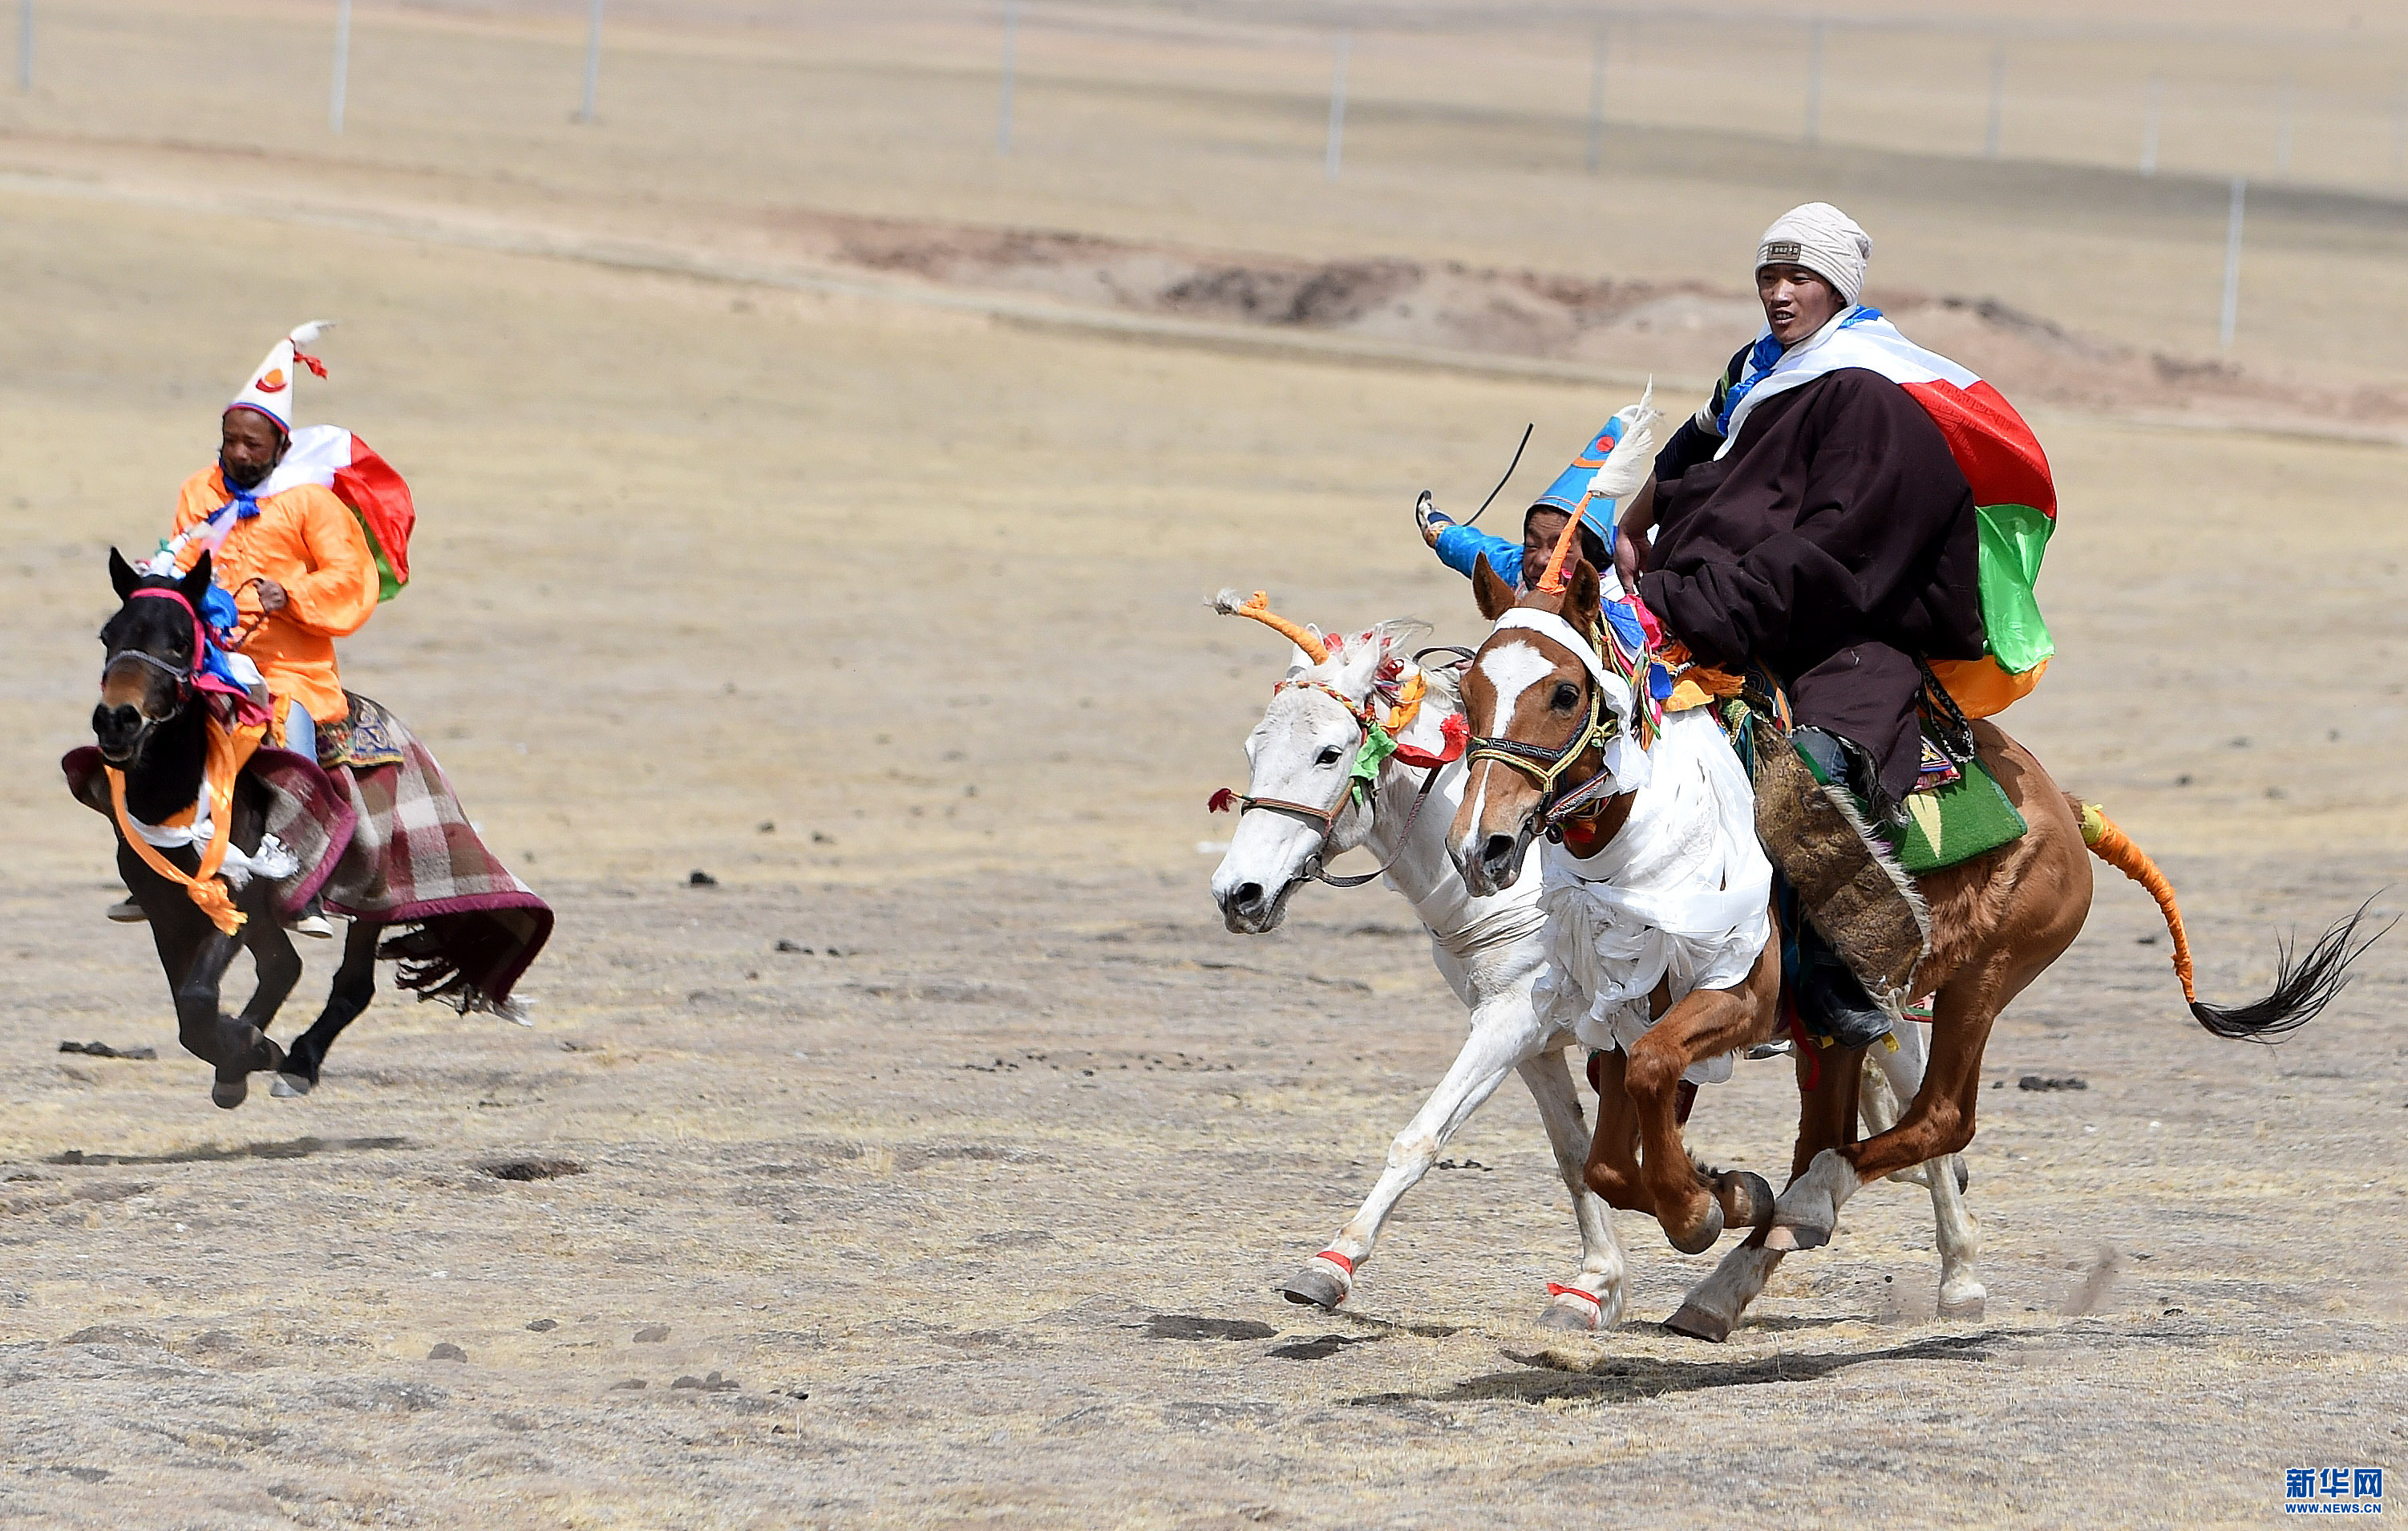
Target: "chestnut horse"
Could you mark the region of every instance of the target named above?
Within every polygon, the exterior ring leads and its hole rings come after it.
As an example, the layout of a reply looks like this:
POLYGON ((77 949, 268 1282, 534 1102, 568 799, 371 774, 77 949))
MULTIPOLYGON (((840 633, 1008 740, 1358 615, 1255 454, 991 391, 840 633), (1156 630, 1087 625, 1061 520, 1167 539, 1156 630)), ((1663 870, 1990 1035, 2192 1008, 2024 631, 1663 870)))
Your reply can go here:
MULTIPOLYGON (((1783 1252, 1816 1248, 1830 1239, 1841 1206, 1863 1184, 1966 1149, 1973 1135, 1983 1052, 1997 1014, 2071 945, 2086 921, 2093 891, 2080 804, 2058 790, 2034 757, 1989 722, 1972 724, 1979 757, 2028 823, 2027 834, 1994 851, 1916 879, 1929 909, 1930 947, 1913 980, 1915 992, 1933 994, 1930 1060, 1920 1089, 1890 1127, 1856 1141, 1857 1052, 1800 1056, 1801 1119, 1789 1185, 1776 1200, 1754 1174, 1705 1172, 1688 1157, 1677 1120, 1676 1085, 1690 1065, 1770 1039, 1779 1024, 1779 923, 1748 977, 1727 988, 1699 988, 1669 1004, 1669 990, 1657 989, 1655 1023, 1634 1046, 1600 1057, 1600 1114, 1586 1170, 1589 1185, 1612 1205, 1655 1215, 1676 1249, 1701 1252, 1730 1224, 1756 1231, 1675 1317, 1673 1327, 1719 1340, 1783 1252)), ((1512 884, 1535 837, 1568 832, 1555 808, 1606 769, 1589 662, 1543 630, 1513 625, 1494 632, 1467 670, 1461 689, 1475 749, 1449 845, 1467 887, 1483 896, 1512 884)), ((2266 1040, 2306 1023, 2344 986, 2362 909, 2295 960, 2286 949, 2272 994, 2252 1005, 2227 1009, 2200 1003, 2192 992, 2187 943, 2169 888, 2149 860, 2109 827, 2098 852, 2157 894, 2173 936, 2177 967, 2195 1020, 2218 1037, 2266 1040)), ((1474 580, 1480 610, 1493 622, 1516 606, 1557 617, 1578 635, 1598 632, 1602 589, 1598 572, 1583 562, 1565 571, 1560 589, 1516 593, 1483 564, 1474 580)), ((1626 792, 1575 817, 1568 829, 1594 853, 1627 823, 1641 794, 1626 792)))

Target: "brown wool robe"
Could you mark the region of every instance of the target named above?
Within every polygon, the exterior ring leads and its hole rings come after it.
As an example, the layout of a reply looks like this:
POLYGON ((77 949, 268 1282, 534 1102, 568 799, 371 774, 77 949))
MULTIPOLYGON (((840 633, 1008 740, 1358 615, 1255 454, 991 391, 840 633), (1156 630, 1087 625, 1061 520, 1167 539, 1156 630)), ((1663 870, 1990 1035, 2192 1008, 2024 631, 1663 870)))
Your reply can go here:
POLYGON ((1748 415, 1729 453, 1714 461, 1718 438, 1687 422, 1656 460, 1656 537, 1640 592, 1669 630, 1706 662, 1727 665, 1760 662, 1786 682, 1797 723, 1818 725, 1865 747, 1875 760, 1883 788, 1895 799, 1912 788, 1919 766, 1916 659, 1979 659, 1985 648, 1978 600, 1976 524, 1971 491, 1937 426, 1903 389, 1874 372, 1848 367, 1765 401, 1748 415))

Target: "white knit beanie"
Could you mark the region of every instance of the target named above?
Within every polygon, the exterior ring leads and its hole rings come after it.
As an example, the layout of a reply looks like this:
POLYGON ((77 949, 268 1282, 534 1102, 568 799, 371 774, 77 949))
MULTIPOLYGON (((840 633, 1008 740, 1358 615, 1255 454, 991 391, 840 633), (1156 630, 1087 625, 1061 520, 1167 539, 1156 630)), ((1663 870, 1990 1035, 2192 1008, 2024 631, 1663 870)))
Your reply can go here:
POLYGON ((1854 304, 1861 293, 1872 245, 1866 232, 1840 209, 1827 203, 1815 202, 1795 207, 1774 222, 1762 236, 1756 268, 1776 264, 1799 265, 1828 279, 1846 302, 1854 304))

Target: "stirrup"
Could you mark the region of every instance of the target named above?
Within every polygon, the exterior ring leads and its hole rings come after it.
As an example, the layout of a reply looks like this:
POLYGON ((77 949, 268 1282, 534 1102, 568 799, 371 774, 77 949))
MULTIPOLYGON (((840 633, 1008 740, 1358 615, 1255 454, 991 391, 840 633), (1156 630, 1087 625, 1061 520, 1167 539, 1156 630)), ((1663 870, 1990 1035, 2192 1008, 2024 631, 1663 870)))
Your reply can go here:
POLYGON ((108 907, 106 912, 106 918, 114 923, 132 924, 148 923, 148 914, 131 895, 108 907))

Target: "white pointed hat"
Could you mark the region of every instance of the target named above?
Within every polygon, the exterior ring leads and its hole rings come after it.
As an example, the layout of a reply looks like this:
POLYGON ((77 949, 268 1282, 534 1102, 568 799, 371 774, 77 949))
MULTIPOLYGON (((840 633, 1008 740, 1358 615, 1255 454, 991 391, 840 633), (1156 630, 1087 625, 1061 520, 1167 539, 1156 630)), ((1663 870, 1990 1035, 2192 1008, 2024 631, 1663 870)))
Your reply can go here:
POLYGON ((293 402, 298 365, 305 365, 320 379, 327 375, 322 362, 298 349, 313 341, 333 322, 309 322, 295 328, 270 351, 227 409, 248 408, 268 417, 289 436, 294 426, 293 402))

